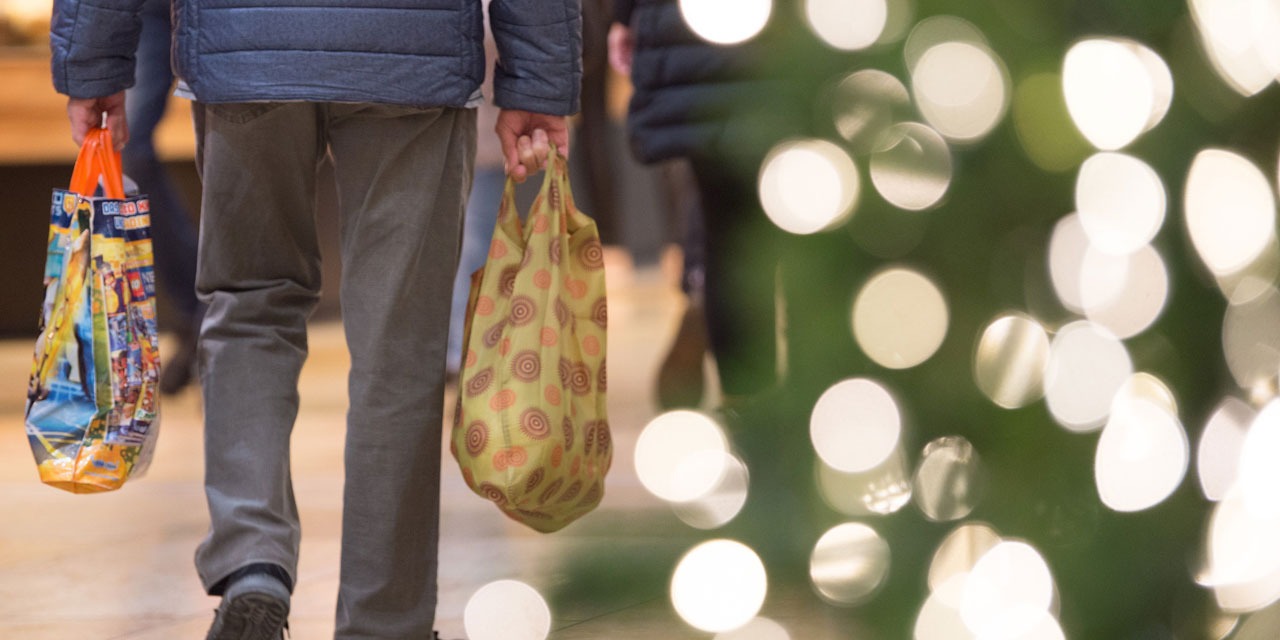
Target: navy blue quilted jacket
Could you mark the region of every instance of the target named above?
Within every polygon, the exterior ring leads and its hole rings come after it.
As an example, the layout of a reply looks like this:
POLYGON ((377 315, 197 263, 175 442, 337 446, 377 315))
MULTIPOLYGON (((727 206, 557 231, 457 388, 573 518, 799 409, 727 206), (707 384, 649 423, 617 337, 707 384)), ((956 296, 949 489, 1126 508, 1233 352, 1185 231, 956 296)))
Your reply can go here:
POLYGON ((711 45, 693 33, 684 21, 677 0, 614 0, 615 21, 630 26, 635 42, 631 76, 634 90, 629 106, 628 131, 632 153, 640 162, 649 163, 681 157, 739 158, 755 162, 777 139, 797 133, 808 114, 809 88, 795 86, 807 73, 786 62, 796 53, 785 35, 799 31, 788 13, 794 2, 777 1, 768 29, 748 42, 730 46, 711 45))
MULTIPOLYGON (((484 79, 483 0, 174 0, 174 68, 198 99, 205 102, 296 101, 372 102, 428 107, 465 105, 484 79)), ((495 71, 494 100, 497 106, 565 116, 578 110, 581 73, 581 17, 579 0, 492 0, 488 11, 500 58, 495 71)), ((59 93, 87 99, 113 94, 133 85, 134 57, 140 26, 138 14, 145 0, 55 0, 51 34, 53 80, 59 93)))

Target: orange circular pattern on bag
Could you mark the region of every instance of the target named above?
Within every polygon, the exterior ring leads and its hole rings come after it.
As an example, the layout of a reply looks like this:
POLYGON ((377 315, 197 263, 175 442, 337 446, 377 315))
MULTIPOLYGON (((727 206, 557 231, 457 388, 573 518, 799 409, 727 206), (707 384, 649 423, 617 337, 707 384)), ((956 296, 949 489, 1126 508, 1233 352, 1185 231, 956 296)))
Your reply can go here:
POLYGON ((504 356, 510 352, 511 346, 511 339, 508 337, 502 339, 502 341, 499 347, 499 353, 504 356))
POLYGON ((499 259, 507 255, 508 249, 505 243, 496 238, 492 241, 489 253, 489 257, 492 259, 499 259))
POLYGON ((506 449, 495 452, 492 458, 491 463, 495 471, 504 471, 509 467, 507 450, 506 449))
POLYGON ((586 281, 569 279, 566 283, 566 287, 575 299, 580 299, 586 296, 588 287, 586 281))
POLYGON ((559 406, 561 402, 561 393, 558 387, 554 385, 548 385, 545 389, 545 397, 548 403, 554 406, 559 406))
POLYGON ((541 332, 541 343, 545 346, 555 346, 558 342, 558 334, 552 327, 544 327, 541 332))
POLYGON ((581 467, 582 460, 581 456, 575 456, 570 468, 570 474, 575 476, 579 474, 581 467))
POLYGON ((525 449, 517 446, 507 449, 507 462, 509 466, 514 468, 524 466, 528 461, 528 455, 525 449))
POLYGON ((550 272, 545 269, 540 269, 534 274, 533 283, 539 288, 544 289, 548 289, 553 281, 550 272))
POLYGON ((491 314, 495 308, 495 304, 492 298, 482 295, 477 300, 475 309, 476 315, 486 316, 491 314))
POLYGON ((477 364, 478 360, 478 353, 474 350, 469 350, 466 359, 466 367, 473 367, 477 364))
POLYGON ((489 402, 490 408, 496 411, 500 411, 514 405, 517 399, 515 391, 510 389, 504 389, 493 396, 489 402))
POLYGON ((582 346, 585 353, 591 356, 595 356, 599 355, 601 350, 599 339, 594 336, 587 336, 583 341, 582 346))
POLYGON ((544 214, 540 214, 534 217, 533 229, 535 233, 541 233, 547 231, 550 225, 550 221, 548 216, 544 214))
POLYGON ((552 451, 551 458, 551 462, 552 466, 558 468, 562 462, 563 456, 563 449, 557 444, 552 451))

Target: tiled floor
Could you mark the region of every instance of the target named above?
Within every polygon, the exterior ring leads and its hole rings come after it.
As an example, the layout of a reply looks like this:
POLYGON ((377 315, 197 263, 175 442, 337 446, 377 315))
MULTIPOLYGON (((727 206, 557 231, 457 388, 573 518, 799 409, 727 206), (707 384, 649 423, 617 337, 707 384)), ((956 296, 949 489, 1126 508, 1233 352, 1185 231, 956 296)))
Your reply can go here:
MULTIPOLYGON (((217 602, 202 593, 192 568, 192 553, 207 525, 203 494, 199 398, 193 390, 165 401, 162 438, 149 476, 112 494, 74 496, 38 484, 22 428, 22 412, 30 345, 25 341, 0 342, 0 638, 20 640, 108 639, 113 640, 166 640, 202 638, 217 602)), ((692 542, 666 507, 641 489, 630 461, 637 433, 654 413, 650 392, 652 375, 679 314, 682 299, 657 268, 637 274, 611 255, 610 410, 617 446, 606 497, 598 512, 562 532, 545 537, 511 523, 465 487, 451 458, 444 461, 444 501, 438 625, 446 637, 464 637, 462 614, 469 596, 479 587, 495 579, 518 578, 543 591, 571 593, 584 574, 573 569, 574 559, 599 554, 642 554, 673 558, 692 542)), ((302 408, 294 438, 294 478, 304 531, 299 581, 290 619, 294 638, 308 640, 331 637, 338 575, 341 447, 345 401, 346 354, 338 324, 317 324, 312 331, 312 353, 302 378, 302 408)), ((609 600, 560 598, 553 614, 551 639, 623 638, 652 639, 709 638, 678 621, 669 603, 665 583, 650 581, 609 600)), ((781 592, 771 595, 765 613, 788 625, 795 638, 844 637, 839 635, 799 633, 809 616, 791 601, 813 600, 781 592)), ((604 575, 593 580, 626 584, 629 575, 604 575)))

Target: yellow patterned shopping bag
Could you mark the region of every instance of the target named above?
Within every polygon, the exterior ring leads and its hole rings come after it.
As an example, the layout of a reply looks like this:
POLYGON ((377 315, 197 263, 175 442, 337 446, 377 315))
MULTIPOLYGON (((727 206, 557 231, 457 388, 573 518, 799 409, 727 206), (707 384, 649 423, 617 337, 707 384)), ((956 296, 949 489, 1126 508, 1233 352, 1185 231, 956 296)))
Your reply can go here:
POLYGON ((150 463, 159 431, 158 383, 159 363, 149 205, 146 197, 125 197, 119 155, 112 150, 110 132, 96 128, 87 135, 76 163, 69 190, 54 190, 45 273, 45 297, 28 390, 25 418, 26 431, 43 483, 75 493, 110 491, 121 487, 127 479, 141 477, 150 463), (103 196, 95 196, 101 177, 103 196))
POLYGON ((595 508, 603 497, 604 479, 613 455, 606 410, 606 341, 607 307, 602 249, 595 222, 574 207, 564 158, 553 152, 539 193, 523 226, 516 212, 513 182, 507 181, 487 263, 473 275, 464 338, 466 354, 460 377, 451 448, 469 488, 496 504, 507 516, 543 533, 558 530, 595 508))

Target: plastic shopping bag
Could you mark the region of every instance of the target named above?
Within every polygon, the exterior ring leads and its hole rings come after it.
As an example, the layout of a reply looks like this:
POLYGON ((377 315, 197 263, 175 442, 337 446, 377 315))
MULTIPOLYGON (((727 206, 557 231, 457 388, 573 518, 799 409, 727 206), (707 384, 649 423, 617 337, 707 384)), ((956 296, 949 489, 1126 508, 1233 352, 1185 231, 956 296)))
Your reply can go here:
POLYGON ((159 360, 148 200, 144 197, 124 197, 119 155, 112 150, 109 132, 97 128, 89 134, 79 154, 69 190, 54 190, 45 277, 45 295, 26 407, 26 429, 42 482, 77 494, 118 489, 128 478, 140 476, 149 464, 158 434, 158 394, 159 360), (93 196, 102 177, 104 197, 93 196))
POLYGON ((607 307, 602 251, 595 222, 574 208, 564 158, 553 152, 542 186, 523 227, 515 209, 514 185, 508 179, 486 265, 473 275, 464 339, 466 354, 461 373, 451 448, 469 488, 495 503, 507 516, 543 533, 558 530, 595 508, 603 497, 604 479, 613 458, 606 408, 606 341, 607 307))

